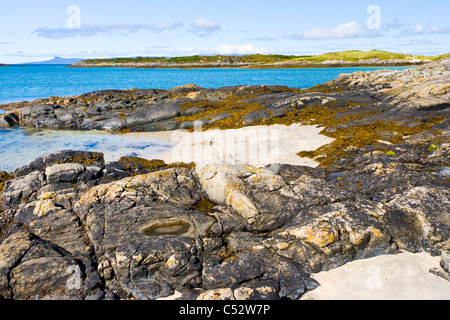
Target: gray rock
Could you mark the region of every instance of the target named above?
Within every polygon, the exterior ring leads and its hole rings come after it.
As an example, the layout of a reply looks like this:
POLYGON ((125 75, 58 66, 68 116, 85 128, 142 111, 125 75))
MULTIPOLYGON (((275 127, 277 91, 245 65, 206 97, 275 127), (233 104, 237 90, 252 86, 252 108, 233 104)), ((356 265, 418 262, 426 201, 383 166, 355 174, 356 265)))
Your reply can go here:
POLYGON ((47 167, 45 171, 47 179, 47 183, 52 184, 52 183, 67 182, 76 182, 79 176, 85 169, 84 165, 79 164, 75 163, 69 163, 65 164, 58 164, 51 166, 47 167))
MULTIPOLYGON (((28 299, 34 297, 55 297, 52 299, 63 299, 62 297, 73 299, 80 299, 87 295, 91 295, 93 291, 85 286, 85 280, 90 277, 96 271, 88 265, 84 265, 82 261, 75 259, 64 250, 48 242, 34 236, 24 228, 16 227, 11 228, 11 232, 0 246, 0 256, 2 256, 2 264, 0 270, 0 293, 2 296, 14 299, 28 299), (15 254, 11 256, 10 252, 13 247, 15 254)), ((99 289, 102 285, 99 280, 94 287, 99 289)))
POLYGON ((54 112, 54 106, 49 104, 43 104, 41 105, 34 105, 25 107, 21 109, 20 110, 20 117, 24 117, 31 116, 38 117, 49 114, 54 112))
POLYGON ((449 232, 450 232, 449 222, 450 202, 448 189, 437 187, 432 188, 428 187, 415 187, 404 193, 393 198, 387 205, 388 210, 385 217, 395 240, 401 249, 413 252, 419 252, 425 249, 428 252, 435 254, 440 254, 447 244, 449 232))
POLYGON ((414 144, 424 144, 429 143, 435 139, 436 135, 433 131, 424 131, 411 136, 405 139, 405 143, 414 144))
POLYGON ((3 192, 3 207, 7 208, 16 206, 22 201, 27 201, 31 200, 37 191, 45 184, 45 180, 44 175, 40 172, 36 171, 17 179, 13 180, 7 181, 3 192))
POLYGON ((47 155, 40 157, 21 167, 14 171, 14 176, 19 177, 24 176, 34 171, 45 172, 46 168, 55 164, 74 163, 79 163, 93 165, 95 164, 102 167, 104 166, 103 154, 95 152, 74 151, 67 150, 63 151, 60 151, 47 155))
POLYGON ((123 119, 118 118, 114 118, 112 119, 107 120, 102 124, 102 128, 103 130, 112 131, 118 131, 127 128, 126 121, 123 119))
POLYGON ((258 112, 254 112, 250 113, 243 118, 243 125, 246 126, 251 126, 257 123, 263 122, 270 118, 270 114, 266 111, 256 111, 258 112))
POLYGON ((146 114, 146 118, 147 118, 149 122, 155 122, 172 118, 177 116, 181 114, 182 110, 178 105, 174 104, 168 104, 170 105, 165 105, 161 107, 153 109, 146 114))

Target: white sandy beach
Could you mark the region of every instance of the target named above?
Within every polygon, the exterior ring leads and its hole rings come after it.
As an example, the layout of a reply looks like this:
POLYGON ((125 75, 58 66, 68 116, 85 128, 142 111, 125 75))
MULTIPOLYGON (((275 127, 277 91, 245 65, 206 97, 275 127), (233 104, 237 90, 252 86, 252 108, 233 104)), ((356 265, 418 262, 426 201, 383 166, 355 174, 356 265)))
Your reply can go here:
POLYGON ((339 268, 312 275, 313 278, 319 282, 321 286, 303 296, 301 300, 450 300, 450 282, 429 272, 432 267, 439 268, 440 257, 433 257, 426 253, 413 254, 408 252, 403 252, 399 254, 382 256, 351 262, 339 268))
POLYGON ((160 159, 168 163, 181 162, 203 164, 207 163, 248 164, 258 167, 262 167, 270 164, 279 163, 316 167, 318 163, 308 158, 301 158, 296 154, 301 151, 311 151, 329 143, 334 140, 320 134, 322 129, 315 126, 304 126, 295 124, 290 126, 277 125, 271 126, 258 126, 226 130, 212 130, 204 132, 190 132, 182 130, 170 132, 138 133, 127 134, 124 136, 135 137, 148 137, 171 141, 173 147, 170 151, 160 154, 160 159))

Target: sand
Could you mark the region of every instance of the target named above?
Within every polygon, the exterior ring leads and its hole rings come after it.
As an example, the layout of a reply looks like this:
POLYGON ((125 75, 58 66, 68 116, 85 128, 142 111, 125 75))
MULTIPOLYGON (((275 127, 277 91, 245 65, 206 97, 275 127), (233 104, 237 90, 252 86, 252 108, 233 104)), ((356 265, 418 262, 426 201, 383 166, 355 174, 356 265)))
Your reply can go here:
POLYGON ((301 300, 450 300, 450 282, 429 272, 432 267, 439 268, 440 257, 433 257, 426 253, 413 254, 408 252, 403 252, 396 255, 388 255, 350 262, 343 266, 329 271, 313 274, 312 277, 319 282, 321 286, 303 296, 301 300))
POLYGON ((258 126, 226 130, 211 130, 204 132, 190 132, 183 130, 179 130, 171 132, 129 134, 127 136, 156 138, 166 140, 170 138, 173 148, 168 152, 160 154, 160 159, 168 163, 181 162, 203 164, 217 163, 238 164, 249 164, 257 167, 261 167, 271 164, 278 163, 316 167, 318 163, 308 158, 301 158, 296 154, 301 151, 311 151, 329 143, 334 140, 320 134, 322 129, 315 126, 304 126, 295 124, 290 126, 277 125, 271 126, 258 126))

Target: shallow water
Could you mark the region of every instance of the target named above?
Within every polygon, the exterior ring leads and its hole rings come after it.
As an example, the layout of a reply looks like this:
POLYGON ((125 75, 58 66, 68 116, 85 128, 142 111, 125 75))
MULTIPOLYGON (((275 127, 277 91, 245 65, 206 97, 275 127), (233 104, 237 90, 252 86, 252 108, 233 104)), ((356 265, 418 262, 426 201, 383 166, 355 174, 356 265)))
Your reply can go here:
POLYGON ((143 233, 148 236, 152 236, 154 237, 161 236, 165 236, 169 235, 174 236, 180 236, 186 234, 190 229, 190 224, 189 224, 185 222, 175 222, 177 223, 172 223, 165 225, 157 226, 153 226, 144 230, 143 233))
POLYGON ((95 131, 86 132, 76 131, 38 130, 33 129, 15 128, 10 129, 0 129, 0 171, 5 171, 10 172, 20 167, 41 156, 62 150, 73 150, 103 152, 106 161, 116 161, 123 156, 133 156, 154 159, 171 150, 172 146, 170 141, 151 137, 139 137, 123 135, 111 134, 105 132, 95 131))

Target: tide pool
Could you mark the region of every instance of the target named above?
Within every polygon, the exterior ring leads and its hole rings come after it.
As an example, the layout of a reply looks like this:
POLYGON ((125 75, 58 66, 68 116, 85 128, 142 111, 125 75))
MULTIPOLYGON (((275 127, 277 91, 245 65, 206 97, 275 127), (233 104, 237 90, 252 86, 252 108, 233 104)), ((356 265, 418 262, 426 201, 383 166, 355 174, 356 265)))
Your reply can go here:
POLYGON ((49 154, 57 151, 66 150, 92 151, 104 153, 105 161, 117 161, 121 156, 137 157, 141 157, 149 159, 158 159, 166 153, 170 151, 172 147, 170 139, 162 139, 158 138, 158 133, 155 133, 153 138, 150 133, 143 137, 128 135, 123 135, 111 134, 99 131, 90 131, 86 132, 76 131, 66 131, 44 130, 17 128, 10 129, 0 129, 0 171, 5 171, 10 172, 20 167, 41 156, 49 154))

